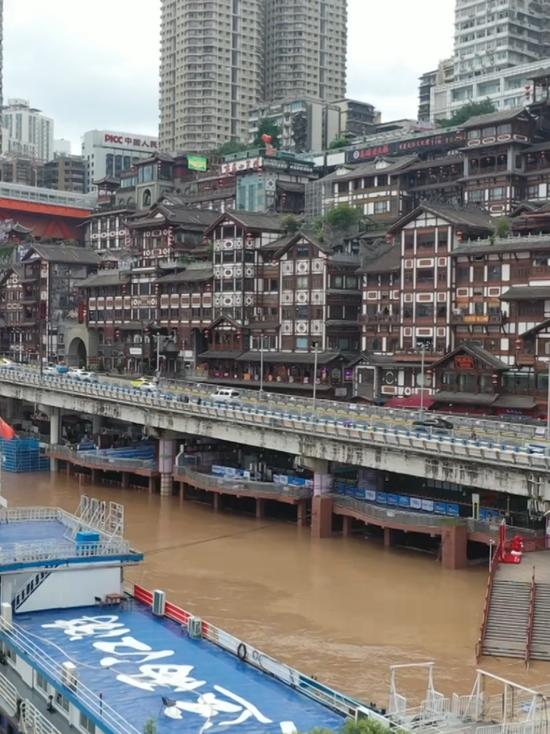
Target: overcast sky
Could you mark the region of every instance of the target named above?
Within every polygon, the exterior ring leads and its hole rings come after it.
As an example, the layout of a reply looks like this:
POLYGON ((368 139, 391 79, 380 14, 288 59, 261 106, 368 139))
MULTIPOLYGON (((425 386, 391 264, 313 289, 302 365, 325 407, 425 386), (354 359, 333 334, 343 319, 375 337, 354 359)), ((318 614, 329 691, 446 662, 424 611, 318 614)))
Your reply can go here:
MULTIPOLYGON (((77 153, 82 132, 96 128, 157 135, 158 51, 160 0, 94 0, 92 4, 83 0, 4 0, 4 97, 23 97, 55 119, 55 136, 70 138, 77 153)), ((383 120, 416 116, 417 78, 421 73, 435 67, 440 59, 451 54, 454 0, 384 0, 349 0, 349 20, 348 96, 373 103, 382 111, 383 120)))

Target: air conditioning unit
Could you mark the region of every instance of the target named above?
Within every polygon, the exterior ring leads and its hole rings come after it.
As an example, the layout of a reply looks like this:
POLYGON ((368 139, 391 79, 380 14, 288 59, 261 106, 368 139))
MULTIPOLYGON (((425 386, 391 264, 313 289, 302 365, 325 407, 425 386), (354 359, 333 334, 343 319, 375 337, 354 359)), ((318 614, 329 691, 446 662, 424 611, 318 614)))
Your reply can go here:
POLYGON ((164 616, 165 612, 165 608, 166 596, 164 591, 158 590, 153 590, 152 611, 154 615, 160 616, 164 616))
POLYGON ((70 689, 74 691, 77 689, 78 675, 78 671, 77 667, 74 663, 67 661, 62 663, 61 677, 61 681, 63 685, 70 689))
POLYGON ((198 617, 190 616, 188 623, 188 634, 191 639, 200 639, 202 636, 202 619, 198 617))

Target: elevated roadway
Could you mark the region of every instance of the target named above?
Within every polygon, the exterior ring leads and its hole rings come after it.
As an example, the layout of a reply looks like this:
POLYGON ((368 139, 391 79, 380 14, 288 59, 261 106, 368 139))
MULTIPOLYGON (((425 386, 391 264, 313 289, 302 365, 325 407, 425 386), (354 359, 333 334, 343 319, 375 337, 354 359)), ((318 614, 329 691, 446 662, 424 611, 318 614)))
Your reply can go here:
MULTIPOLYGON (((176 389, 147 393, 117 381, 105 380, 94 383, 85 383, 62 376, 41 376, 33 369, 0 369, 0 396, 44 406, 54 415, 52 433, 59 432, 59 409, 90 415, 100 415, 143 426, 160 437, 200 436, 283 452, 299 457, 304 464, 320 475, 328 473, 328 461, 400 473, 528 497, 550 503, 550 453, 544 444, 533 447, 533 437, 520 434, 499 439, 494 428, 477 425, 475 438, 452 432, 431 435, 415 429, 411 421, 391 422, 376 416, 369 418, 362 411, 348 410, 320 401, 315 404, 269 397, 263 400, 244 398, 234 402, 217 402, 209 388, 183 384, 176 389)), ((59 435, 52 435, 52 443, 58 443, 59 435)))

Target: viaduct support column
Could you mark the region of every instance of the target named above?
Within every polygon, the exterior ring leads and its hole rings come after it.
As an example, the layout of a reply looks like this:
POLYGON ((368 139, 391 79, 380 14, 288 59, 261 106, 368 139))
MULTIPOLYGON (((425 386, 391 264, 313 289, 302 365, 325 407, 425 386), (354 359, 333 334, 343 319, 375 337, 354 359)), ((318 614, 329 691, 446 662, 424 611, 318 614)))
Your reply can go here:
POLYGON ((99 434, 102 427, 103 417, 103 416, 95 414, 92 417, 92 433, 94 437, 99 434))
POLYGON ((161 496, 171 496, 173 491, 173 480, 174 462, 176 450, 176 443, 173 437, 164 436, 159 439, 159 471, 161 476, 160 481, 160 492, 161 496))
POLYGON ((301 457, 300 462, 303 467, 308 469, 314 473, 313 486, 311 531, 313 537, 322 538, 330 537, 332 533, 333 500, 330 494, 332 487, 332 477, 329 471, 329 463, 327 460, 305 457, 301 457))
POLYGON ((442 564, 444 568, 455 570, 467 567, 467 527, 464 525, 448 526, 443 529, 441 538, 442 542, 442 564))
POLYGON ((17 416, 18 411, 17 406, 18 401, 14 398, 9 397, 4 399, 4 406, 5 413, 3 417, 8 423, 12 423, 17 416))
MULTIPOLYGON (((61 410, 56 407, 48 407, 48 412, 50 424, 50 446, 54 446, 60 444, 61 428, 61 410)), ((50 459, 50 471, 54 472, 58 470, 58 461, 55 459, 50 459)))

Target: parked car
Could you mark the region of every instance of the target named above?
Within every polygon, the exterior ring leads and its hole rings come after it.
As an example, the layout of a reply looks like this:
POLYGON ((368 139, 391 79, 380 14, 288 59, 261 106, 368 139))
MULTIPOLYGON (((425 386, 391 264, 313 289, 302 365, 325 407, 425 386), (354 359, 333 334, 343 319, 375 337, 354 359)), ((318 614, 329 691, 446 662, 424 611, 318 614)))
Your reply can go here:
POLYGON ((4 358, 0 358, 0 369, 13 369, 17 366, 16 363, 11 360, 7 358, 3 357, 4 358))
POLYGON ((58 376, 59 374, 57 365, 51 364, 49 365, 45 365, 43 368, 43 374, 45 375, 54 376, 58 376))
POLYGON ((454 425, 449 421, 445 419, 437 417, 428 417, 421 420, 414 421, 413 424, 414 427, 421 430, 443 430, 448 431, 454 429, 454 425))
POLYGON ((225 402, 238 400, 240 396, 240 392, 234 389, 230 388, 217 388, 211 397, 215 402, 221 401, 225 402))

